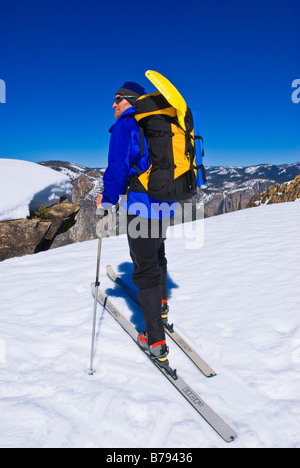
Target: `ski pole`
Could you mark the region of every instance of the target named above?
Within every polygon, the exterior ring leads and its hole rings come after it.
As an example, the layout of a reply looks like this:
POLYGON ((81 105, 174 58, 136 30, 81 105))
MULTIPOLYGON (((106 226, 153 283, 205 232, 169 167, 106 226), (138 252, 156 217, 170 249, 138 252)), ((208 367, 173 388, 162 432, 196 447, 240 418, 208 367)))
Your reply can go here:
MULTIPOLYGON (((101 251, 102 238, 100 236, 98 242, 97 263, 96 271, 95 290, 94 308, 93 315, 93 321, 92 334, 91 347, 90 364, 90 368, 89 375, 94 375, 95 371, 93 368, 94 349, 95 339, 96 322, 97 308, 98 289, 100 285, 99 278, 100 265, 101 251)), ((103 217, 100 221, 100 232, 102 231, 103 217)))

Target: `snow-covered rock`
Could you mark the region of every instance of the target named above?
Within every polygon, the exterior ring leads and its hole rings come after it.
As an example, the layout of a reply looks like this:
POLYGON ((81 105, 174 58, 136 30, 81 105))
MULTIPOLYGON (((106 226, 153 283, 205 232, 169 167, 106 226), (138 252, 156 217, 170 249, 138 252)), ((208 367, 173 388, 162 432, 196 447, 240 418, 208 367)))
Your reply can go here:
POLYGON ((68 177, 61 173, 35 163, 21 160, 0 158, 0 221, 11 220, 25 218, 29 215, 30 210, 37 210, 41 205, 50 206, 59 203, 61 197, 66 197, 70 199, 73 188, 68 177))

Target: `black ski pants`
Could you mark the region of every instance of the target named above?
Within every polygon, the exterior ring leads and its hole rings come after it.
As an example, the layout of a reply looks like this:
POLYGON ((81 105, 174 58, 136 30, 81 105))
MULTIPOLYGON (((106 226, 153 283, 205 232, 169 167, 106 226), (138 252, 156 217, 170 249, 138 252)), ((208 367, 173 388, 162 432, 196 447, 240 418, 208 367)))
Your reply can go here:
POLYGON ((167 273, 167 260, 165 254, 165 250, 166 230, 169 224, 165 221, 147 219, 132 215, 128 215, 127 221, 128 226, 127 231, 130 254, 133 262, 134 268, 132 279, 135 285, 139 288, 138 297, 139 303, 143 314, 149 345, 165 340, 165 333, 161 315, 162 299, 167 299, 166 279, 167 273))

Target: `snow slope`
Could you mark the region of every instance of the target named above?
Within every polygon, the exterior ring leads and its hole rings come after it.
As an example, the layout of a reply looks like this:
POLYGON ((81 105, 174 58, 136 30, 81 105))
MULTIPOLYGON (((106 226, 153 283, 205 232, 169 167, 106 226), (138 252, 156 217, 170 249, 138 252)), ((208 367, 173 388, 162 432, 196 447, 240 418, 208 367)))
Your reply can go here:
MULTIPOLYGON (((95 277, 97 241, 90 241, 0 263, 1 286, 0 295, 0 447, 116 447, 182 448, 205 447, 213 448, 300 447, 300 352, 299 203, 291 203, 259 207, 206 219, 204 246, 199 250, 184 250, 182 240, 172 235, 167 244, 171 317, 178 330, 218 373, 213 379, 206 379, 170 340, 170 361, 182 376, 237 432, 238 438, 232 444, 226 444, 160 374, 113 319, 99 307, 95 359, 96 375, 88 376, 93 300, 89 286, 95 277)), ((110 262, 126 279, 130 277, 131 270, 126 237, 104 239, 102 249, 101 286, 125 315, 141 329, 143 325, 138 308, 117 289, 105 275, 105 265, 110 262)))
POLYGON ((68 177, 58 172, 51 169, 32 162, 20 160, 0 158, 0 221, 2 221, 25 218, 29 215, 29 210, 36 210, 43 204, 49 206, 59 202, 62 195, 68 197, 72 194, 72 186, 68 177))

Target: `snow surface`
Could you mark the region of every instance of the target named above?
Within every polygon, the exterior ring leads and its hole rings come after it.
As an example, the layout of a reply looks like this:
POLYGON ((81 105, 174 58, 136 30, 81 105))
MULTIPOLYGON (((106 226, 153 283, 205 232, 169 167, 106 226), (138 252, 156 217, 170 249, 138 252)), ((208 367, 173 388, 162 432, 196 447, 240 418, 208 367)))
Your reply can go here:
MULTIPOLYGON (((299 203, 287 203, 248 209, 204 220, 205 242, 200 250, 185 250, 183 240, 172 234, 182 226, 173 227, 166 245, 169 262, 170 317, 181 334, 219 374, 207 380, 173 342, 169 340, 171 363, 199 395, 237 431, 238 437, 232 444, 226 444, 193 409, 151 363, 108 313, 98 307, 95 361, 96 375, 88 376, 93 303, 90 287, 95 278, 97 241, 85 242, 0 263, 1 284, 0 297, 0 447, 90 447, 183 448, 206 447, 211 448, 300 447, 300 348, 299 203)), ((141 329, 143 325, 138 308, 106 277, 105 265, 109 263, 126 279, 130 278, 132 269, 125 237, 103 239, 101 266, 101 285, 116 306, 141 329)), ((188 228, 193 231, 195 224, 191 223, 188 228)))
POLYGON ((29 215, 29 211, 39 209, 41 205, 50 206, 59 203, 61 196, 70 197, 72 192, 72 186, 68 177, 56 171, 44 166, 28 161, 0 158, 0 221, 2 221, 25 218, 29 215))

